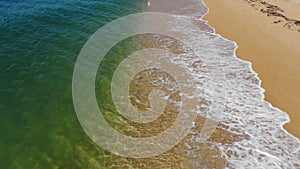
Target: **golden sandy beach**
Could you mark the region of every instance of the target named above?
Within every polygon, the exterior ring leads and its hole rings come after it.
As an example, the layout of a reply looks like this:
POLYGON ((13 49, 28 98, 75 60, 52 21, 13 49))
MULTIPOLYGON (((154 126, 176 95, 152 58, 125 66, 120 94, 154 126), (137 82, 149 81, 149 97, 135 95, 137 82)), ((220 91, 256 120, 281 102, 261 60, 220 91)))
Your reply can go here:
MULTIPOLYGON (((297 84, 300 80, 296 75, 300 75, 300 68, 297 67, 297 57, 300 51, 297 47, 297 39, 300 35, 298 30, 297 22, 291 19, 287 25, 284 21, 278 22, 279 18, 268 17, 266 13, 261 12, 256 6, 251 4, 258 1, 254 0, 250 3, 240 0, 234 0, 227 2, 229 0, 207 0, 207 4, 212 9, 206 18, 211 26, 216 28, 216 31, 224 37, 235 41, 239 44, 238 56, 245 60, 251 61, 263 82, 263 87, 267 89, 267 100, 278 107, 289 113, 293 122, 286 126, 292 134, 298 136, 300 117, 297 118, 297 111, 300 107, 297 103, 297 99, 300 94, 299 89, 297 84), (273 24, 274 20, 279 23, 273 24)), ((244 168, 239 166, 247 166, 253 162, 252 168, 259 166, 270 166, 264 163, 261 158, 268 158, 268 156, 258 153, 256 159, 255 151, 239 146, 238 142, 242 140, 254 145, 257 149, 266 151, 262 146, 251 143, 251 135, 239 131, 239 129, 231 128, 227 123, 220 123, 206 142, 202 142, 196 139, 202 137, 201 133, 205 126, 206 118, 199 115, 195 121, 190 133, 181 142, 171 149, 159 155, 145 158, 131 158, 115 156, 112 157, 112 168, 172 168, 176 169, 185 168, 213 168, 217 169, 228 168, 244 168), (233 159, 237 160, 235 162, 229 161, 233 159)), ((144 11, 159 12, 189 16, 194 16, 194 19, 203 15, 205 10, 202 5, 198 0, 150 0, 144 11), (201 9, 203 13, 199 12, 201 9)), ((160 133, 171 126, 178 115, 178 109, 170 104, 168 104, 166 110, 160 118, 148 124, 137 124, 126 121, 127 128, 123 127, 127 135, 131 135, 137 137, 145 136, 149 137, 160 133)), ((166 74, 157 71, 149 75, 150 70, 146 70, 141 77, 134 79, 130 85, 130 97, 133 104, 139 109, 144 110, 151 104, 147 99, 149 94, 155 87, 149 82, 157 80, 158 77, 171 78, 166 74)), ((181 54, 185 54, 184 46, 179 42, 175 41, 171 43, 163 36, 155 36, 149 34, 141 36, 136 39, 141 49, 154 48, 165 49, 166 46, 172 53, 181 54)), ((261 142, 265 139, 267 150, 274 154, 281 152, 279 149, 271 149, 276 145, 270 142, 280 143, 285 140, 284 136, 277 132, 280 136, 273 135, 275 139, 262 135, 261 142)), ((288 161, 292 161, 295 159, 278 155, 278 159, 287 161, 280 162, 279 166, 288 161)), ((202 97, 199 104, 208 106, 211 106, 211 102, 202 97)), ((200 28, 205 30, 206 26, 203 22, 194 22, 200 28)), ((173 99, 179 101, 181 98, 178 93, 174 93, 173 99)), ((291 163, 286 165, 298 167, 298 164, 291 163)), ((288 149, 283 149, 282 153, 290 153, 288 149)), ((271 14, 279 16, 272 8, 271 14)), ((197 63, 195 62, 190 66, 197 67, 197 63)), ((292 153, 286 156, 294 157, 292 153)), ((147 24, 152 25, 147 19, 147 24)), ((164 90, 165 94, 170 91, 164 90)), ((273 166, 274 161, 270 161, 273 166)), ((291 18, 294 17, 291 12, 291 18)), ((215 123, 211 120, 211 124, 215 123)))
POLYGON ((252 62, 252 66, 259 76, 262 81, 262 87, 266 90, 265 94, 266 100, 276 107, 288 113, 292 122, 285 125, 285 129, 300 139, 300 20, 300 2, 295 1, 269 0, 264 1, 258 0, 204 0, 210 11, 204 19, 209 21, 210 25, 215 28, 217 33, 228 39, 235 41, 238 45, 237 56, 242 59, 252 62))

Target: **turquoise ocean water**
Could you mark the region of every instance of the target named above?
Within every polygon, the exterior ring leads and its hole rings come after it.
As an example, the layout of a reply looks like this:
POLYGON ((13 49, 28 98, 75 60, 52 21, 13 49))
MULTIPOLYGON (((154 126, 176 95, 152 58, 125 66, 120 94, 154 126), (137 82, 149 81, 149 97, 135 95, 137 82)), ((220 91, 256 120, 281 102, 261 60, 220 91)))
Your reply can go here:
POLYGON ((60 1, 30 0, 26 1, 16 0, 5 0, 0 2, 0 123, 0 169, 21 168, 27 169, 42 168, 106 168, 111 166, 110 162, 112 157, 110 153, 103 151, 88 138, 79 124, 72 104, 72 76, 74 64, 82 46, 93 33, 108 22, 126 15, 138 12, 145 3, 139 0, 128 1, 124 0, 74 0, 60 1))
MULTIPOLYGON (((197 168, 217 168, 219 162, 234 168, 299 168, 300 164, 299 160, 300 144, 299 140, 285 131, 282 126, 289 121, 288 115, 264 101, 264 90, 260 87, 261 81, 251 67, 251 63, 238 59, 235 54, 237 44, 220 36, 202 18, 208 10, 203 1, 193 0, 167 0, 158 5, 153 0, 147 9, 157 11, 170 12, 198 26, 202 33, 195 34, 194 29, 173 21, 172 31, 187 34, 189 38, 184 40, 193 43, 198 55, 181 55, 179 47, 178 58, 173 58, 174 63, 190 71, 194 77, 191 84, 196 88, 195 96, 203 95, 203 99, 196 110, 199 117, 210 118, 211 108, 215 104, 222 108, 227 107, 221 113, 219 129, 227 133, 230 139, 223 141, 222 132, 215 132, 217 140, 208 140, 204 145, 201 141, 201 122, 196 124, 184 141, 166 153, 151 158, 133 159, 117 156, 103 150, 88 137, 80 125, 74 109, 72 97, 72 79, 74 66, 80 50, 93 33, 106 24, 120 17, 142 11, 146 5, 145 0, 67 0, 63 1, 55 0, 50 1, 40 0, 0 0, 0 7, 0 169, 89 169, 152 168, 192 168, 183 166, 193 166, 197 168), (215 101, 213 90, 225 92, 226 102, 215 101), (217 89, 208 86, 213 85, 222 87, 217 89), (235 143, 230 143, 233 138, 235 143)), ((111 126, 124 134, 138 137, 142 134, 154 134, 147 131, 152 128, 152 123, 140 127, 127 121, 118 114, 112 102, 110 87, 113 73, 122 60, 133 52, 141 49, 158 45, 168 48, 178 50, 175 40, 164 37, 148 35, 141 38, 137 35, 120 42, 111 49, 101 62, 95 82, 95 91, 99 108, 111 126)), ((132 85, 133 96, 139 96, 143 85, 132 85)), ((163 116, 162 122, 173 121, 169 116, 163 116)), ((160 132, 161 128, 153 124, 156 133, 160 132)), ((138 107, 144 103, 133 102, 138 107)), ((167 129, 168 125, 159 124, 167 129)), ((169 112, 174 112, 171 106, 169 112)))

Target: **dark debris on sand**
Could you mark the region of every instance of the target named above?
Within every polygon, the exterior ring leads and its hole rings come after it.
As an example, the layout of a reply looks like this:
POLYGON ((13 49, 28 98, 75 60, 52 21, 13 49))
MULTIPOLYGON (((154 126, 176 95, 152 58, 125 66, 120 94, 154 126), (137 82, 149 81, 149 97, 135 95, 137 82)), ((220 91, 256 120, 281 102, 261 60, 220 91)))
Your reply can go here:
POLYGON ((272 17, 276 20, 272 22, 275 24, 277 24, 282 23, 283 27, 293 31, 297 31, 300 32, 300 20, 292 19, 284 15, 284 10, 276 5, 274 5, 262 0, 245 0, 250 6, 256 9, 270 17, 272 17))

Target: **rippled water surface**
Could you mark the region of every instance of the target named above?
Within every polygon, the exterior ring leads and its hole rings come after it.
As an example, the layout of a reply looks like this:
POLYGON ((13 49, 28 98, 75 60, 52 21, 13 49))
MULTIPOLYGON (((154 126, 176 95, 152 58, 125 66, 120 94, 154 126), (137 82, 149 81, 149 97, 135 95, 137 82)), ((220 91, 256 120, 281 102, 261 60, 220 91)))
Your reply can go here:
POLYGON ((97 147, 85 134, 79 124, 73 107, 71 91, 71 84, 73 69, 78 54, 87 39, 97 30, 105 24, 113 20, 126 15, 139 12, 144 3, 138 0, 127 1, 123 0, 74 0, 62 1, 30 0, 26 1, 14 0, 0 1, 0 119, 0 168, 103 168, 110 165, 104 151, 97 147))
MULTIPOLYGON (((178 145, 166 153, 153 157, 141 159, 133 159, 116 156, 102 149, 90 140, 80 126, 74 110, 72 99, 72 78, 75 61, 82 47, 92 34, 107 23, 113 20, 129 14, 140 12, 145 5, 145 1, 106 0, 96 1, 87 0, 51 1, 40 0, 36 1, 30 0, 26 1, 0 1, 0 162, 0 168, 64 168, 80 169, 109 168, 222 168, 228 167, 237 168, 300 168, 300 141, 285 131, 282 126, 289 121, 288 115, 263 100, 264 96, 258 76, 252 69, 250 63, 239 59, 235 56, 236 44, 216 34, 213 28, 208 25, 202 18, 208 10, 201 0, 178 0, 153 1, 147 9, 151 11, 166 12, 181 18, 197 27, 197 31, 186 25, 166 20, 162 26, 169 25, 175 25, 167 28, 177 35, 184 34, 183 44, 176 41, 176 37, 167 37, 160 35, 141 35, 129 38, 113 47, 103 60, 98 70, 96 81, 96 90, 98 104, 106 119, 117 130, 126 134, 139 137, 141 133, 150 136, 159 132, 169 126, 173 119, 168 116, 157 125, 145 125, 140 128, 119 116, 112 102, 110 87, 114 71, 123 59, 136 50, 154 47, 168 50, 178 54, 169 61, 188 70, 194 78, 190 84, 195 90, 192 97, 201 95, 197 108, 193 109, 198 115, 193 127, 188 136, 178 145), (218 122, 218 126, 210 138, 202 142, 201 128, 205 119, 211 119, 218 122), (192 45, 197 55, 191 55, 188 49, 184 47, 184 43, 192 45), (216 119, 214 110, 222 111, 216 119), (148 132, 153 126, 156 130, 148 132), (215 107, 220 108, 211 110, 215 107)), ((148 80, 136 76, 130 87, 134 97, 129 98, 137 107, 141 105, 149 105, 145 96, 139 93, 149 94, 152 86, 144 87, 139 80, 147 84, 151 78, 157 80, 159 75, 168 78, 163 72, 148 71, 139 74, 148 74, 148 80)), ((169 106, 165 113, 176 111, 175 106, 169 106)), ((180 93, 175 93, 172 99, 179 102, 180 93)))

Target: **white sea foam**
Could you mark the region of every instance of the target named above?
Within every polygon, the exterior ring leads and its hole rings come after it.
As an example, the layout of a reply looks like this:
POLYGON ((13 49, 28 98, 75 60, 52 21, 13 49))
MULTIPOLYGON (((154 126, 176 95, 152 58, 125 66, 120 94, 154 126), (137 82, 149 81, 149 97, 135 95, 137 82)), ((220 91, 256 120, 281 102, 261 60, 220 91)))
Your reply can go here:
POLYGON ((196 47, 194 50, 200 57, 192 56, 187 57, 183 55, 173 59, 174 62, 184 66, 192 72, 194 76, 195 83, 199 93, 204 93, 205 99, 214 103, 221 107, 224 106, 224 110, 221 117, 216 118, 210 110, 209 105, 198 110, 198 114, 211 119, 218 120, 229 127, 227 130, 238 135, 248 136, 231 144, 220 145, 215 143, 221 150, 223 155, 234 168, 285 168, 289 169, 296 168, 300 168, 300 140, 288 133, 282 126, 290 121, 289 116, 285 113, 264 100, 264 90, 261 86, 261 81, 252 68, 251 63, 240 59, 235 54, 238 46, 235 42, 228 40, 217 34, 214 29, 202 18, 209 10, 201 0, 201 8, 197 14, 178 14, 177 16, 193 22, 197 21, 197 24, 204 33, 200 36, 189 31, 184 25, 175 25, 173 30, 185 30, 186 34, 192 39, 189 43, 196 47), (211 87, 211 83, 215 86, 220 86, 219 91, 225 93, 225 102, 213 100, 211 95, 215 95, 216 89, 211 87), (229 155, 230 150, 235 155, 229 155))

